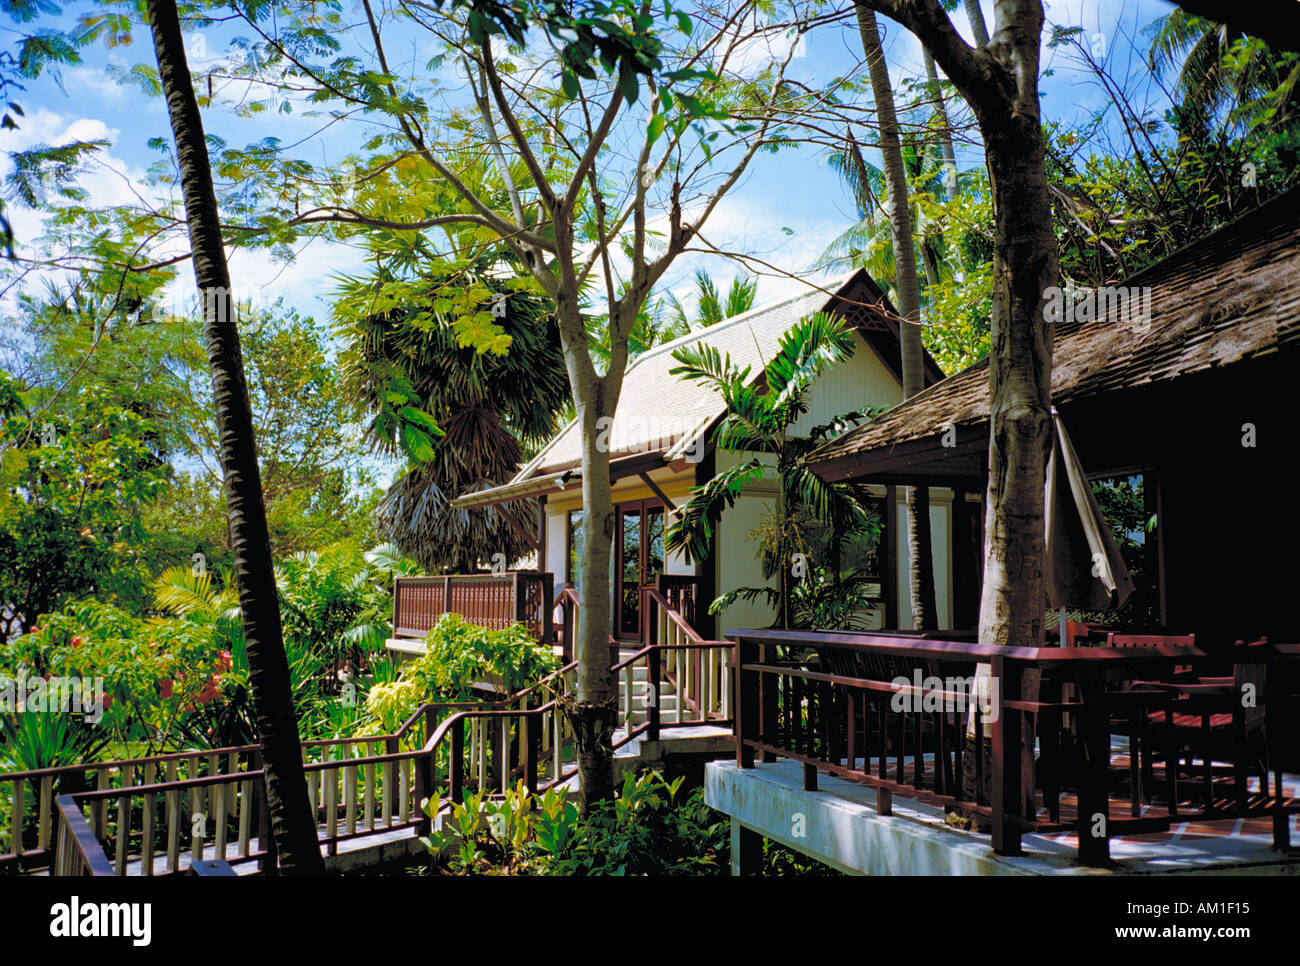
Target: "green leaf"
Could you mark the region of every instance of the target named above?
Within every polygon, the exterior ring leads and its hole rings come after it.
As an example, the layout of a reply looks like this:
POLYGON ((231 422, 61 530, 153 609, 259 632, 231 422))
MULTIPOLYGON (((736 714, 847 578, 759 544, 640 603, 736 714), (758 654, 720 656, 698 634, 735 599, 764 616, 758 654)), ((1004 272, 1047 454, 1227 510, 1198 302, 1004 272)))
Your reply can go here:
POLYGON ((630 104, 635 104, 639 94, 639 84, 635 71, 626 66, 620 67, 618 86, 625 100, 630 104))
POLYGON ((653 145, 665 129, 666 119, 664 115, 660 113, 652 116, 647 127, 647 141, 648 145, 653 145))

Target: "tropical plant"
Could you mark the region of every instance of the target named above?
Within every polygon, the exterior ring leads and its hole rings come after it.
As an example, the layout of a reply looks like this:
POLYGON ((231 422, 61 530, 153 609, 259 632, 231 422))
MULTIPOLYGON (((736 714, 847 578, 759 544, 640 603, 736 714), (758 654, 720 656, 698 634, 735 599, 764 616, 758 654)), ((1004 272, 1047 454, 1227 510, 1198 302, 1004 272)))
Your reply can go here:
POLYGON ((538 644, 524 625, 516 623, 496 631, 470 622, 455 613, 443 614, 426 636, 426 652, 404 668, 404 675, 420 682, 437 701, 466 701, 475 695, 474 685, 486 680, 504 694, 514 694, 534 684, 560 666, 550 647, 538 644))
POLYGON ((58 609, 70 599, 92 596, 113 597, 140 608, 147 581, 131 549, 142 533, 139 519, 143 508, 159 495, 171 471, 154 449, 154 425, 147 420, 117 404, 105 390, 92 387, 78 397, 68 412, 56 413, 33 406, 31 394, 22 391, 16 382, 0 371, 8 415, 0 429, 0 599, 8 610, 7 620, 0 620, 0 644, 13 632, 35 624, 41 615, 58 609))
POLYGON ((463 802, 444 805, 437 795, 428 802, 425 812, 433 817, 445 811, 445 827, 422 840, 432 855, 454 874, 480 874, 594 876, 720 875, 728 865, 729 827, 726 817, 704 805, 701 789, 681 796, 682 778, 669 781, 657 772, 646 772, 638 776, 628 774, 614 800, 602 803, 584 817, 559 788, 552 788, 539 797, 529 794, 521 782, 497 801, 478 793, 467 794, 463 802))
POLYGON ((498 279, 500 252, 463 265, 439 258, 424 246, 411 253, 411 240, 393 239, 398 249, 384 251, 383 265, 368 277, 342 279, 335 307, 336 332, 346 346, 341 358, 347 390, 372 417, 368 429, 371 440, 383 453, 406 456, 409 466, 376 508, 376 530, 428 571, 473 572, 499 552, 514 561, 529 549, 506 515, 515 509, 454 510, 448 503, 464 492, 507 482, 524 458, 553 432, 569 398, 568 380, 549 303, 510 281, 498 279), (486 309, 509 351, 483 353, 462 338, 453 324, 466 310, 467 299, 486 309))
POLYGON ((808 389, 825 368, 848 358, 854 350, 853 336, 840 320, 818 312, 800 321, 780 338, 776 352, 757 379, 707 343, 683 346, 672 354, 679 364, 671 373, 709 385, 723 397, 728 410, 712 435, 716 445, 743 457, 695 489, 666 533, 666 547, 692 561, 704 560, 711 552, 721 515, 734 504, 746 486, 774 471, 778 482, 776 507, 756 533, 764 580, 779 579, 777 588, 739 588, 717 598, 709 609, 714 614, 736 600, 766 598, 776 606, 776 626, 791 627, 792 569, 816 556, 806 528, 809 519, 820 519, 833 527, 832 551, 851 533, 871 526, 872 517, 859 491, 842 484, 828 484, 810 470, 806 457, 816 446, 854 426, 871 414, 867 409, 852 412, 797 436, 793 431, 796 423, 808 412, 808 389))
POLYGON ((1176 69, 1172 91, 1183 134, 1190 136, 1206 132, 1222 121, 1246 132, 1256 129, 1279 131, 1291 127, 1300 116, 1300 104, 1296 97, 1296 84, 1300 74, 1300 55, 1285 51, 1272 51, 1265 42, 1231 27, 1175 8, 1145 30, 1151 41, 1147 58, 1150 69, 1158 79, 1176 69))
POLYGON ((668 314, 673 323, 673 330, 681 334, 706 328, 749 311, 753 306, 757 291, 757 279, 738 276, 733 278, 724 298, 719 294, 716 284, 707 271, 700 269, 695 273, 696 307, 693 315, 688 312, 686 307, 675 295, 669 294, 667 301, 668 314))

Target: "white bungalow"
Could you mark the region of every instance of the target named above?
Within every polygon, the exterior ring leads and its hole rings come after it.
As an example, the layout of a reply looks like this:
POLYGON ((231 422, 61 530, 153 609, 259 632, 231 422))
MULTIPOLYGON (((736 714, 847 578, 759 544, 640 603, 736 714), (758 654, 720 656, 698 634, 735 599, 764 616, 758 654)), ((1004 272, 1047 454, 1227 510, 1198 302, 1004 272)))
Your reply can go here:
MULTIPOLYGON (((715 619, 707 615, 707 604, 719 594, 737 587, 762 585, 756 544, 747 538, 775 502, 775 482, 765 479, 750 486, 723 516, 712 559, 693 564, 664 551, 665 518, 688 499, 691 491, 737 455, 715 449, 709 438, 726 411, 722 398, 710 388, 672 375, 674 349, 696 342, 708 343, 760 376, 764 362, 774 354, 779 338, 797 321, 819 310, 838 315, 854 327, 856 352, 820 377, 809 395, 809 410, 795 429, 804 430, 866 405, 889 407, 901 401, 901 362, 896 311, 864 270, 750 311, 646 352, 629 364, 615 418, 607 428, 616 519, 613 635, 629 643, 642 639, 643 591, 660 582, 675 589, 682 613, 707 637, 732 628, 771 624, 772 610, 761 603, 736 603, 715 619)), ((541 570, 553 576, 555 594, 577 582, 582 513, 579 427, 571 421, 506 485, 461 496, 455 506, 483 507, 538 498, 542 506, 535 543, 541 570)), ((868 620, 876 627, 910 627, 904 509, 891 486, 874 488, 885 512, 886 528, 879 556, 881 603, 868 620)), ((935 487, 930 494, 939 627, 951 627, 955 616, 950 544, 953 491, 935 487)), ((939 367, 926 355, 927 386, 943 377, 939 367)))

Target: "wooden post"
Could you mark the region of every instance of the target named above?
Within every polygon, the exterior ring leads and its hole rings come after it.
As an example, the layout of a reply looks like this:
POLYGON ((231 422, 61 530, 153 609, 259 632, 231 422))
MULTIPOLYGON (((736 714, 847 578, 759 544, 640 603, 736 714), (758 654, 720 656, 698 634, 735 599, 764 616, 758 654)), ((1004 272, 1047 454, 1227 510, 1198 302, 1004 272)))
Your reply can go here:
POLYGON ((1021 828, 1019 824, 1020 800, 1021 756, 1020 712, 1006 708, 1006 701, 1018 699, 1020 694, 1020 668, 999 654, 991 659, 991 675, 997 686, 998 695, 997 714, 992 723, 992 846, 1001 855, 1021 855, 1021 828))
POLYGON ((521 727, 524 752, 524 782, 528 791, 535 794, 537 790, 537 781, 539 750, 542 727, 542 712, 525 712, 521 719, 521 727))
POLYGON ((463 792, 464 772, 463 768, 464 740, 464 718, 458 717, 452 724, 450 739, 449 762, 449 799, 453 802, 460 803, 463 799, 463 792))
POLYGON ((1080 863, 1092 866, 1104 866, 1109 864, 1108 778, 1110 745, 1109 710, 1107 705, 1104 675, 1099 667, 1085 666, 1080 669, 1080 690, 1081 706, 1078 716, 1083 755, 1082 770, 1078 787, 1078 838, 1080 863))
POLYGON ((818 775, 816 766, 812 764, 806 763, 803 766, 803 786, 805 791, 818 791, 818 775))
MULTIPOLYGON (((743 768, 752 768, 754 764, 754 749, 744 743, 759 736, 759 673, 746 670, 746 666, 757 662, 758 646, 744 637, 738 637, 734 649, 735 673, 733 677, 736 686, 734 731, 736 738, 737 765, 743 768)), ((733 821, 733 839, 736 826, 733 821)))
MULTIPOLYGON (((771 674, 757 674, 752 682, 758 692, 759 708, 756 733, 759 740, 765 743, 772 743, 778 720, 780 682, 771 674)), ((775 645, 766 643, 761 646, 761 652, 755 658, 769 664, 769 659, 775 655, 775 645)), ((759 759, 764 763, 774 763, 777 755, 764 749, 759 759)))
POLYGON ((543 571, 542 578, 542 589, 543 611, 542 621, 543 643, 551 646, 554 642, 553 612, 554 608, 554 586, 553 575, 543 571))
POLYGON ((414 760, 414 793, 415 805, 420 814, 418 822, 418 832, 422 835, 428 835, 432 830, 432 818, 425 809, 424 804, 425 799, 432 797, 434 772, 436 755, 436 750, 426 755, 422 755, 414 760))
MULTIPOLYGON (((647 712, 648 726, 648 740, 655 741, 660 739, 661 716, 660 699, 661 659, 661 652, 657 646, 652 648, 648 656, 647 678, 649 689, 647 696, 648 702, 647 712)), ((684 700, 684 695, 679 694, 678 699, 679 703, 684 700)), ((629 694, 629 704, 632 699, 629 694)))
POLYGON ((885 519, 881 537, 884 544, 883 553, 881 557, 882 594, 885 608, 884 625, 886 629, 898 629, 899 614, 898 599, 898 559, 897 488, 891 485, 886 488, 886 504, 885 519))

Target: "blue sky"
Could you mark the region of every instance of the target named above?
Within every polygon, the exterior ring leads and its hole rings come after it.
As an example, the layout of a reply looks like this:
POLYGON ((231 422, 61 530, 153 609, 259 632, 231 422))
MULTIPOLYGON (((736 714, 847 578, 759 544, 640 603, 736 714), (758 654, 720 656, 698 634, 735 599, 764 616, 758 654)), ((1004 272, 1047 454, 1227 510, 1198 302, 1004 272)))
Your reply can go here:
MULTIPOLYGON (((62 90, 49 77, 33 82, 20 98, 27 115, 19 131, 0 134, 7 151, 35 143, 58 143, 73 138, 104 138, 112 145, 82 182, 97 201, 128 201, 133 193, 154 190, 143 187, 147 170, 158 156, 146 146, 149 138, 170 135, 161 101, 117 81, 110 73, 153 61, 146 30, 139 30, 132 45, 105 51, 101 46, 85 52, 85 63, 62 71, 62 90)), ((783 271, 805 275, 813 259, 831 239, 855 220, 850 200, 828 167, 820 151, 810 148, 759 158, 741 183, 715 212, 704 233, 718 246, 744 251, 779 266, 783 271)), ((355 271, 360 265, 358 253, 317 242, 305 247, 293 265, 273 265, 260 253, 234 252, 230 264, 237 288, 258 290, 267 300, 280 296, 307 315, 325 318, 333 273, 355 271)), ((1145 46, 1140 30, 1171 8, 1159 0, 1052 0, 1047 6, 1048 23, 1082 27, 1090 43, 1104 43, 1108 64, 1121 74, 1134 70, 1145 77, 1140 58, 1145 46), (1135 50, 1129 38, 1138 37, 1143 50, 1135 50)), ((228 103, 204 112, 208 132, 240 145, 266 136, 278 136, 285 144, 307 138, 303 152, 311 160, 329 160, 355 147, 363 137, 357 125, 343 125, 318 136, 321 120, 293 114, 236 115, 237 90, 227 90, 228 103)), ((1059 52, 1044 50, 1043 66, 1052 73, 1042 79, 1044 118, 1070 123, 1104 103, 1103 91, 1059 52)), ((795 69, 819 72, 844 70, 860 53, 853 23, 814 30, 795 69)), ((919 42, 896 23, 881 20, 892 79, 924 76, 919 42)), ((665 287, 680 293, 689 291, 691 275, 699 266, 725 278, 737 270, 713 256, 684 256, 665 280, 665 287)), ((192 66, 231 55, 230 32, 221 28, 189 37, 192 66)), ((760 276, 759 301, 791 295, 801 283, 779 276, 760 276)), ((39 225, 34 214, 14 212, 20 244, 38 234, 39 225)), ((982 163, 978 144, 959 148, 959 167, 982 163)), ((413 65, 425 59, 427 52, 411 48, 404 56, 413 65)), ((951 16, 964 35, 970 34, 963 10, 951 16)), ((983 2, 987 23, 994 24, 992 2, 983 2)), ((1157 110, 1164 108, 1157 90, 1147 85, 1157 110)), ((68 5, 68 14, 76 14, 87 8, 68 5)))

